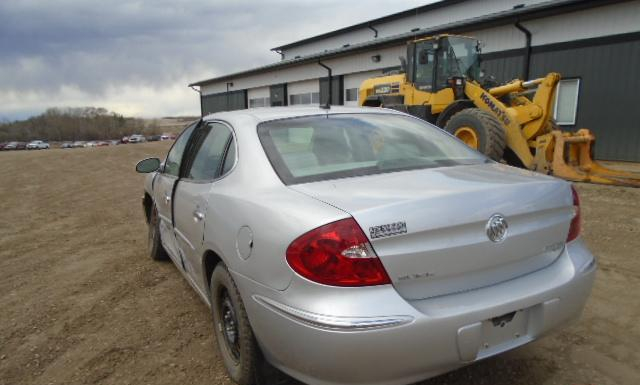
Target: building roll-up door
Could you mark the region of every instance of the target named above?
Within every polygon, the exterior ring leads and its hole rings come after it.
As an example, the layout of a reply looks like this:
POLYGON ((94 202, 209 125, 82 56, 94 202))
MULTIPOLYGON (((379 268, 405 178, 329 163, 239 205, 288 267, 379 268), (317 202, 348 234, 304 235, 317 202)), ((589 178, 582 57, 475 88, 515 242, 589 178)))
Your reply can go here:
MULTIPOLYGON (((337 75, 332 77, 332 95, 331 104, 336 105, 344 105, 344 84, 342 75, 337 75)), ((328 94, 329 96, 329 86, 328 77, 324 77, 319 79, 320 99, 320 104, 327 104, 329 101, 328 94)))
POLYGON ((209 114, 222 111, 229 111, 243 109, 247 109, 247 95, 246 90, 239 90, 235 91, 225 92, 214 94, 204 95, 201 97, 202 111, 203 116, 209 114))
POLYGON ((287 83, 282 83, 284 84, 279 84, 270 86, 270 102, 271 106, 288 106, 287 99, 287 83))

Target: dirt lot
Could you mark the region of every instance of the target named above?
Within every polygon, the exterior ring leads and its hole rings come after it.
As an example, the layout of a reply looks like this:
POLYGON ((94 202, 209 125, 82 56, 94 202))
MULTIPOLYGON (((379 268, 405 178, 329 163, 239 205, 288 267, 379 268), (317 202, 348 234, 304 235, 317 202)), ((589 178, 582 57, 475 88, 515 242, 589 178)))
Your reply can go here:
MULTIPOLYGON (((142 177, 133 171, 135 162, 145 156, 165 154, 169 143, 147 143, 104 148, 0 153, 0 363, 0 385, 33 384, 230 384, 215 348, 208 310, 171 263, 154 263, 146 256, 146 228, 141 211, 142 177)), ((640 189, 579 185, 583 203, 584 235, 591 249, 599 258, 599 271, 593 294, 583 317, 578 323, 554 335, 514 351, 428 381, 423 385, 450 384, 637 384, 640 380, 640 242, 640 189)))

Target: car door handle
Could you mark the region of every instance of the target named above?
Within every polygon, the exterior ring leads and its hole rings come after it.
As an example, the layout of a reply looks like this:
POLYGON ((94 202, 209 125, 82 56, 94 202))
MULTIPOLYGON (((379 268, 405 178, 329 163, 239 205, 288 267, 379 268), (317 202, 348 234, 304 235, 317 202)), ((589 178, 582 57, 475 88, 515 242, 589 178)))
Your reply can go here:
POLYGON ((205 214, 204 213, 197 210, 196 209, 193 213, 194 220, 197 222, 203 220, 205 216, 205 214))

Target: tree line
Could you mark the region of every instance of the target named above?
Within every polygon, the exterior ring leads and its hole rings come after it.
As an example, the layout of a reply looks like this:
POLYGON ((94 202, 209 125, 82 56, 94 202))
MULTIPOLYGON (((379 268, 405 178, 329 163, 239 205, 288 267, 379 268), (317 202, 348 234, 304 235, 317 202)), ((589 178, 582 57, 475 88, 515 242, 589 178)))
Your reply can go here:
POLYGON ((156 120, 148 120, 137 118, 126 117, 99 107, 80 107, 78 108, 51 108, 39 115, 31 117, 25 120, 10 122, 0 122, 0 142, 37 140, 54 141, 100 140, 118 139, 136 133, 146 135, 153 135, 161 133, 156 120))

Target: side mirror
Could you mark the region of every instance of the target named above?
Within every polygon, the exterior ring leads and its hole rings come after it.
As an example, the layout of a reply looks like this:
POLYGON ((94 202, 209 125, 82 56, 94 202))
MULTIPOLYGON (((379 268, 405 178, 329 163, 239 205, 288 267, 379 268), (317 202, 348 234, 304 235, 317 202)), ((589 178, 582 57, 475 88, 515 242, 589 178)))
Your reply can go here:
POLYGON ((136 166, 136 171, 139 173, 149 173, 157 171, 160 167, 161 163, 160 159, 156 158, 148 158, 138 162, 136 166))

